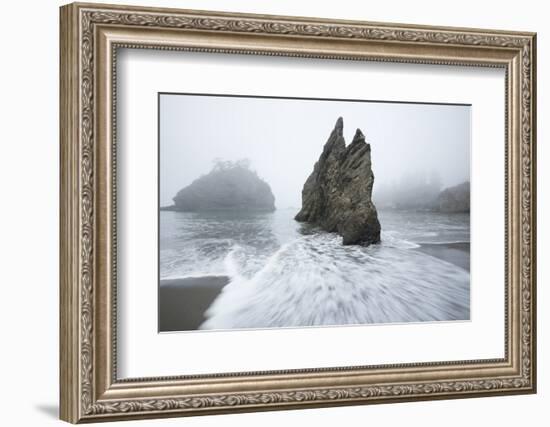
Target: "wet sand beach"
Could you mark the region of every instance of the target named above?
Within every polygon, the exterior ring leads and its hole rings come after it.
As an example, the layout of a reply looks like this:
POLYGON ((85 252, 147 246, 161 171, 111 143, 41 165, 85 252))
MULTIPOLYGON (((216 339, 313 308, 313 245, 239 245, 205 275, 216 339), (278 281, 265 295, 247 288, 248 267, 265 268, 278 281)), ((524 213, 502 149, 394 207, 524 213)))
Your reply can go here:
POLYGON ((223 287, 229 282, 229 278, 225 276, 205 276, 207 277, 188 278, 168 280, 162 280, 160 284, 159 295, 159 332, 197 330, 200 325, 205 319, 203 315, 206 310, 218 295, 223 287))
POLYGON ((458 242, 456 243, 434 244, 422 244, 417 250, 426 254, 453 264, 470 272, 470 242, 458 242))

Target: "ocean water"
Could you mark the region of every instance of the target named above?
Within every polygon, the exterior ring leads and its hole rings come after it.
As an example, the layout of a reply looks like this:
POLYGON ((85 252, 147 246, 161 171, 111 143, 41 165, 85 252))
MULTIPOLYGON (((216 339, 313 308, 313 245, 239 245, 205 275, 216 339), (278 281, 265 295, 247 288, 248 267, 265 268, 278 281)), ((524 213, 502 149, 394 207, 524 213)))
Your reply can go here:
POLYGON ((256 328, 463 320, 469 319, 470 305, 470 276, 468 271, 454 264, 423 253, 419 248, 424 244, 438 244, 443 252, 449 243, 470 242, 470 214, 442 214, 430 212, 380 211, 379 217, 382 228, 381 243, 367 247, 342 245, 340 236, 292 220, 298 209, 281 209, 271 213, 219 212, 202 213, 160 212, 160 279, 228 275, 230 281, 206 311, 206 320, 200 327, 205 329, 256 328))

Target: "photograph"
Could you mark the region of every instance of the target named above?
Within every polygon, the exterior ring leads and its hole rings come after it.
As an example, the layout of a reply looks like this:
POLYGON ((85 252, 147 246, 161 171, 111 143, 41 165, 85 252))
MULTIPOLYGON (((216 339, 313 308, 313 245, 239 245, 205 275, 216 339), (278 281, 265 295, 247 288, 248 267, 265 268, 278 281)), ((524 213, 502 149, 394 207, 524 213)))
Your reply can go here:
MULTIPOLYGON (((316 408, 334 407, 335 419, 347 421, 344 407, 362 405, 383 423, 392 425, 430 410, 435 420, 469 421, 449 413, 471 414, 474 406, 484 413, 501 414, 498 421, 536 425, 541 413, 538 332, 541 321, 538 252, 546 234, 540 226, 540 148, 537 144, 538 116, 537 76, 544 59, 539 55, 543 14, 528 2, 531 19, 522 20, 518 7, 488 7, 453 9, 452 16, 434 7, 372 7, 333 5, 333 10, 305 6, 219 6, 137 5, 74 3, 61 6, 58 13, 42 3, 32 15, 45 25, 33 24, 51 49, 33 49, 32 62, 13 44, 24 67, 34 70, 37 64, 54 67, 60 78, 50 85, 26 78, 38 103, 45 99, 45 127, 27 109, 6 141, 30 140, 56 157, 30 156, 29 144, 6 144, 24 154, 25 165, 5 155, 14 174, 8 215, 28 216, 18 228, 12 219, 4 221, 15 236, 8 250, 24 254, 7 284, 18 284, 30 265, 29 247, 54 274, 58 293, 42 285, 45 268, 32 268, 38 276, 34 297, 8 298, 7 319, 25 321, 32 337, 38 323, 55 329, 37 334, 54 344, 36 365, 35 382, 44 385, 29 412, 29 390, 11 412, 43 420, 85 423, 135 420, 152 425, 170 417, 229 416, 270 423, 268 411, 316 416, 316 408), (36 226, 53 237, 43 246, 21 244, 21 230, 36 226), (530 403, 522 408, 491 398, 463 408, 472 397, 512 397, 530 403), (49 175, 60 196, 41 188, 49 175), (23 317, 18 301, 38 303, 23 317), (59 145, 50 151, 47 135, 59 135, 59 145), (38 219, 50 216, 56 223, 46 227, 38 219), (25 199, 34 209, 22 209, 17 197, 25 199)), ((14 342, 35 344, 14 353, 35 355, 37 341, 20 339, 26 330, 18 325, 14 342)), ((20 104, 22 81, 11 85, 16 100, 10 110, 20 104)), ((334 425, 323 411, 319 424, 334 425)), ((12 389, 20 389, 21 378, 14 378, 12 389)), ((28 292, 28 286, 5 286, 28 292)))
POLYGON ((297 98, 222 94, 158 93, 159 198, 158 307, 158 332, 312 327, 470 320, 470 173, 471 105, 348 99, 297 98))

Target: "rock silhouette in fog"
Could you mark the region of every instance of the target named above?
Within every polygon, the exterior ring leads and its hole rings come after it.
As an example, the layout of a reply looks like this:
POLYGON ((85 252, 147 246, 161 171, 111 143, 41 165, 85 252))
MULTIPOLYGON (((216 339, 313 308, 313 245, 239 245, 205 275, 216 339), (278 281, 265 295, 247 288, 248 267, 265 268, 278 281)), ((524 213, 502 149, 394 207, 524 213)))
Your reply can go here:
POLYGON ((360 244, 367 245, 380 242, 380 225, 375 207, 372 201, 372 191, 374 180, 371 164, 371 147, 365 140, 363 133, 358 128, 351 144, 346 147, 343 135, 343 120, 340 116, 323 149, 323 152, 315 164, 314 169, 304 184, 302 192, 302 208, 295 218, 298 222, 306 222, 316 225, 329 232, 336 232, 342 236, 344 245, 360 244))
POLYGON ((470 182, 466 181, 458 185, 447 188, 440 193, 437 199, 436 205, 438 211, 448 213, 470 212, 470 182))
POLYGON ((384 184, 378 183, 373 195, 373 201, 379 210, 392 209, 416 211, 437 210, 437 199, 442 189, 442 181, 438 172, 434 169, 429 173, 425 170, 419 169, 403 172, 399 177, 395 177, 392 181, 384 184))
POLYGON ((218 160, 209 174, 200 177, 184 188, 179 191, 173 199, 174 205, 164 208, 165 210, 184 211, 234 210, 275 211, 275 199, 270 186, 253 171, 249 169, 249 160, 241 160, 234 162, 218 160))

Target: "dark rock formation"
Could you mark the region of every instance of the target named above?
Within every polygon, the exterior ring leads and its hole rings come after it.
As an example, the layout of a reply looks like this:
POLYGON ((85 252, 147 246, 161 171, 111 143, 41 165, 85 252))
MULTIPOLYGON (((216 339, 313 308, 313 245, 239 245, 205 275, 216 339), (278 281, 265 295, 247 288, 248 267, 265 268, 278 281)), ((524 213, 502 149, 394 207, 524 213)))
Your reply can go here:
POLYGON ((275 211, 275 198, 268 184, 264 181, 254 172, 249 169, 247 160, 236 162, 218 162, 211 172, 195 180, 188 186, 179 191, 173 199, 174 205, 162 209, 166 210, 185 211, 232 210, 275 211))
POLYGON ((346 147, 343 135, 343 119, 339 118, 329 138, 325 144, 321 156, 314 166, 314 170, 305 182, 302 192, 302 208, 295 218, 297 221, 310 223, 316 225, 329 232, 336 232, 342 236, 344 245, 358 244, 367 245, 380 242, 380 227, 376 209, 371 199, 374 177, 371 166, 371 148, 358 128, 351 144, 346 147))
POLYGON ((447 213, 470 212, 470 182, 468 181, 444 190, 438 195, 436 206, 438 211, 447 213))

